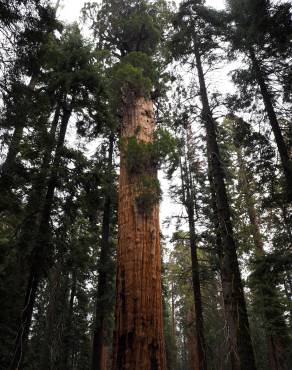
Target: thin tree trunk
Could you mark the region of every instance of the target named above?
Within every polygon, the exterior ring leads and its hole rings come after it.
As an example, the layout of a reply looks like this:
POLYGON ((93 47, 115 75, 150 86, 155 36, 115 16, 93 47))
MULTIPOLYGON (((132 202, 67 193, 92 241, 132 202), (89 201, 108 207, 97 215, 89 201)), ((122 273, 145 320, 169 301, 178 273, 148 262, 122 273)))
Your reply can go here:
POLYGON ((62 369, 73 369, 73 349, 72 332, 71 334, 72 326, 72 321, 74 310, 74 301, 76 296, 77 280, 77 276, 76 271, 73 270, 72 275, 72 283, 70 296, 68 312, 66 317, 65 326, 65 331, 63 343, 63 354, 61 362, 63 366, 62 369))
MULTIPOLYGON (((136 204, 137 192, 137 186, 139 182, 139 175, 128 173, 125 156, 121 154, 121 161, 119 191, 119 201, 118 222, 119 226, 117 264, 116 313, 116 319, 113 348, 113 370, 122 370, 126 369, 137 370, 166 370, 163 330, 163 320, 161 276, 160 234, 159 229, 159 205, 155 204, 148 212, 142 212, 136 204)), ((148 142, 152 140, 155 126, 153 103, 149 98, 138 98, 133 96, 128 98, 124 105, 122 133, 121 137, 125 140, 136 135, 138 140, 148 142)), ((152 168, 152 177, 156 178, 156 170, 152 168)))
POLYGON ((187 153, 188 163, 186 163, 186 172, 184 177, 182 172, 182 178, 185 178, 183 187, 186 193, 185 202, 188 217, 190 240, 191 259, 192 269, 192 283, 195 308, 195 334, 198 364, 199 364, 198 370, 207 370, 207 357, 204 332, 204 326, 203 311, 200 281, 200 271, 197 252, 197 239, 195 225, 195 210, 196 194, 195 185, 193 184, 191 172, 189 168, 192 163, 195 160, 194 155, 196 154, 191 152, 191 142, 193 139, 191 127, 188 127, 187 138, 187 153))
MULTIPOLYGON (((16 157, 19 152, 21 140, 22 140, 23 134, 24 129, 27 123, 27 113, 20 112, 20 118, 15 128, 9 148, 5 162, 2 164, 0 174, 0 186, 4 188, 9 191, 12 185, 13 179, 14 169, 16 162, 16 157)), ((28 85, 28 89, 34 91, 37 83, 41 67, 42 66, 38 66, 36 71, 31 77, 28 85)), ((54 10, 55 16, 60 5, 61 0, 57 0, 54 10)), ((52 30, 48 30, 47 33, 49 35, 54 31, 52 30)))
POLYGON ((54 194, 57 183, 60 162, 66 133, 69 120, 71 115, 72 109, 68 109, 64 105, 63 110, 63 114, 52 170, 51 176, 48 185, 44 205, 41 216, 41 219, 36 239, 31 258, 31 265, 30 274, 27 286, 25 299, 19 328, 15 343, 15 348, 9 370, 16 370, 20 367, 25 355, 28 336, 31 324, 33 309, 35 302, 39 282, 45 266, 45 262, 48 257, 47 244, 49 233, 49 224, 54 198, 54 194))
POLYGON ((175 315, 175 307, 174 290, 174 285, 172 280, 171 282, 171 333, 175 343, 176 345, 176 332, 175 315))
MULTIPOLYGON (((19 152, 20 148, 20 144, 23 137, 23 133, 25 126, 27 122, 27 112, 25 111, 26 107, 21 107, 20 105, 15 122, 15 126, 14 130, 8 150, 6 158, 0 168, 0 188, 3 196, 8 197, 14 182, 14 177, 16 169, 16 158, 19 152)), ((32 76, 30 82, 27 87, 29 89, 34 90, 37 81, 36 77, 32 76)), ((0 202, 0 213, 6 210, 8 204, 0 202)))
POLYGON ((92 361, 91 370, 107 370, 107 355, 106 335, 110 335, 106 329, 105 324, 106 318, 109 314, 110 309, 109 304, 110 304, 108 296, 109 282, 110 279, 109 272, 111 257, 111 252, 109 242, 112 207, 112 203, 110 187, 111 187, 110 180, 111 182, 110 174, 112 170, 113 161, 114 137, 112 133, 109 142, 108 174, 107 193, 105 199, 103 214, 101 247, 99 260, 98 277, 98 284, 96 298, 95 327, 94 326, 93 341, 92 361))
POLYGON ((244 197, 244 200, 251 227, 252 227, 251 231, 253 238, 255 248, 255 252, 258 257, 265 255, 264 249, 264 245, 261 234, 260 229, 260 225, 259 218, 255 206, 255 200, 249 183, 247 170, 245 162, 242 156, 241 148, 236 148, 237 157, 239 168, 239 184, 242 193, 244 197))
POLYGON ((237 256, 236 247, 233 235, 233 228, 231 219, 231 215, 224 178, 221 158, 217 141, 216 125, 212 115, 209 103, 202 65, 200 52, 196 40, 195 42, 195 51, 196 65, 199 79, 201 100, 203 106, 202 117, 205 125, 207 136, 207 143, 210 155, 211 175, 214 185, 219 222, 219 226, 222 239, 223 251, 223 255, 221 259, 221 274, 225 313, 228 329, 228 336, 230 347, 233 370, 256 370, 254 354, 251 339, 246 305, 237 256))
MULTIPOLYGON (((262 280, 258 282, 258 291, 254 294, 259 294, 261 298, 261 311, 265 325, 265 330, 268 346, 268 352, 270 367, 271 370, 282 370, 286 368, 283 362, 283 354, 285 351, 285 342, 281 339, 283 339, 279 333, 275 333, 273 329, 275 326, 274 322, 277 317, 277 322, 276 327, 281 328, 286 334, 286 322, 282 319, 280 311, 274 311, 271 315, 269 304, 274 306, 278 298, 273 289, 274 287, 267 282, 264 274, 262 280)), ((236 151, 239 168, 239 181, 240 189, 244 197, 247 212, 252 229, 251 232, 253 237, 255 249, 255 254, 259 257, 265 257, 264 245, 259 226, 260 223, 255 206, 255 202, 252 190, 250 185, 252 181, 248 172, 245 161, 242 155, 241 148, 237 146, 236 151)))
MULTIPOLYGON (((267 284, 264 274, 261 280, 258 284, 258 291, 261 297, 262 305, 261 310, 265 324, 265 333, 267 338, 270 367, 271 370, 281 370, 285 369, 283 362, 283 353, 285 350, 285 345, 280 335, 274 333, 273 328, 276 324, 272 322, 277 318, 277 322, 286 333, 286 322, 280 317, 282 316, 280 312, 274 312, 275 315, 271 315, 269 306, 267 307, 270 302, 273 306, 278 299, 274 292, 273 286, 267 285, 267 284)), ((252 234, 254 242, 256 257, 265 257, 264 244, 261 235, 259 224, 260 224, 258 215, 255 206, 255 202, 250 184, 252 180, 249 175, 240 147, 237 147, 236 150, 240 174, 239 181, 240 189, 243 194, 248 216, 252 230, 252 234)))
POLYGON ((51 271, 50 276, 50 288, 49 292, 50 296, 46 314, 46 325, 44 337, 44 342, 42 350, 41 360, 41 364, 39 369, 46 370, 52 370, 59 369, 59 367, 55 367, 56 361, 58 358, 57 352, 58 353, 60 349, 60 344, 58 338, 58 334, 61 338, 60 332, 56 333, 60 328, 60 317, 58 310, 62 302, 64 305, 64 295, 62 289, 63 288, 62 283, 62 273, 63 267, 60 261, 55 268, 51 271))
POLYGON ((272 100, 271 95, 266 84, 265 77, 260 65, 259 61, 257 59, 253 48, 250 47, 249 54, 255 74, 256 79, 261 91, 264 103, 272 129, 280 156, 283 169, 286 181, 287 187, 287 196, 288 200, 292 201, 292 162, 289 156, 288 149, 283 137, 277 117, 274 108, 272 100))
POLYGON ((56 141, 56 133, 60 117, 61 109, 60 103, 58 103, 55 112, 53 120, 51 126, 49 136, 49 141, 45 150, 40 171, 35 180, 33 184, 32 190, 25 210, 26 220, 22 227, 24 234, 27 230, 27 235, 23 235, 21 239, 26 240, 30 240, 30 235, 34 234, 32 231, 33 226, 37 226, 37 219, 40 215, 39 214, 44 204, 45 197, 46 193, 46 183, 50 168, 50 163, 52 159, 52 155, 56 141))
MULTIPOLYGON (((209 148, 207 148, 208 166, 208 177, 210 185, 211 201, 211 207, 213 212, 212 217, 212 222, 214 227, 215 233, 215 252, 218 256, 218 260, 221 261, 223 257, 223 244, 220 229, 218 211, 216 200, 216 196, 215 191, 214 184, 213 180, 211 176, 210 165, 210 153, 209 148)), ((218 369, 225 370, 226 357, 225 352, 223 349, 225 346, 223 343, 222 349, 219 348, 220 360, 220 368, 218 365, 218 369)), ((221 280, 221 284, 222 294, 220 294, 220 301, 222 301, 221 305, 224 310, 224 294, 222 286, 222 280, 223 282, 222 274, 222 270, 219 262, 218 270, 219 270, 221 280)), ((233 370, 233 357, 231 352, 230 357, 230 365, 233 370)), ((228 331, 227 333, 226 332, 228 338, 228 331)))
POLYGON ((198 370, 202 368, 198 357, 198 351, 195 349, 198 347, 197 340, 197 335, 194 334, 195 332, 194 328, 195 324, 195 317, 193 310, 190 310, 187 315, 187 336, 188 358, 188 365, 189 365, 188 369, 191 370, 198 370))
MULTIPOLYGON (((21 120, 18 116, 18 120, 13 133, 11 141, 6 158, 5 162, 3 163, 2 167, 1 176, 5 173, 15 165, 16 154, 17 155, 19 151, 19 148, 20 144, 23 134, 23 130, 25 126, 27 117, 27 113, 25 115, 21 120)), ((27 89, 34 91, 37 82, 37 78, 34 76, 32 76, 28 85, 27 84, 27 89)), ((23 114, 23 112, 17 112, 20 114, 24 115, 23 114)))
POLYGON ((200 281, 199 266, 197 252, 197 244, 195 230, 194 215, 193 210, 189 210, 188 213, 189 222, 190 240, 191 255, 192 267, 192 282, 194 299, 195 307, 195 324, 196 340, 198 363, 199 365, 198 370, 207 370, 207 357, 205 341, 204 332, 204 327, 203 312, 201 292, 200 281))
MULTIPOLYGON (((189 164, 186 162, 184 168, 181 167, 182 188, 185 207, 188 215, 189 231, 189 236, 191 256, 192 278, 192 284, 195 309, 195 326, 193 327, 195 332, 194 336, 195 338, 195 348, 197 352, 198 366, 198 370, 207 370, 207 361, 205 340, 204 333, 204 327, 203 312, 201 292, 199 266, 197 252, 197 240, 195 227, 194 210, 194 204, 195 200, 194 193, 194 185, 192 184, 191 175, 189 169, 189 164)), ((190 161, 191 158, 188 146, 188 155, 190 161)))
POLYGON ((289 313, 289 323, 290 329, 292 326, 292 286, 292 281, 290 273, 290 272, 291 271, 286 269, 284 273, 283 282, 286 297, 289 307, 288 305, 289 313))
POLYGON ((66 326, 66 312, 68 304, 68 285, 69 281, 67 261, 64 257, 67 247, 66 239, 69 227, 74 223, 77 213, 73 211, 74 202, 73 201, 75 191, 71 191, 66 201, 64 208, 64 216, 62 222, 62 228, 60 234, 59 246, 56 266, 51 269, 50 276, 50 293, 49 302, 46 315, 46 319, 45 338, 42 350, 41 364, 40 369, 47 370, 63 370, 62 363, 62 358, 64 354, 62 346, 64 338, 64 320, 66 326))

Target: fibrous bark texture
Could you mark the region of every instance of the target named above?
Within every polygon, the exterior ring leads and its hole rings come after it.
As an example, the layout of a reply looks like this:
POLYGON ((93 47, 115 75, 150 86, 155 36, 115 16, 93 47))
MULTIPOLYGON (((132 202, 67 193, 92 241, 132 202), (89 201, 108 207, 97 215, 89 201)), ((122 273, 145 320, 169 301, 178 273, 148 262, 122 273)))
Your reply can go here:
MULTIPOLYGON (((113 363, 112 370, 118 370, 128 369, 135 370, 166 370, 163 331, 162 301, 161 286, 161 264, 159 218, 159 205, 155 204, 146 212, 139 210, 136 204, 137 188, 141 174, 129 173, 123 152, 121 158, 119 189, 119 204, 118 223, 119 227, 117 260, 116 321, 114 336, 113 363)), ((148 142, 152 140, 155 126, 153 103, 150 99, 131 97, 124 104, 123 122, 121 135, 124 140, 134 136, 140 141, 148 142)), ((152 176, 156 177, 156 171, 153 167, 152 176)))

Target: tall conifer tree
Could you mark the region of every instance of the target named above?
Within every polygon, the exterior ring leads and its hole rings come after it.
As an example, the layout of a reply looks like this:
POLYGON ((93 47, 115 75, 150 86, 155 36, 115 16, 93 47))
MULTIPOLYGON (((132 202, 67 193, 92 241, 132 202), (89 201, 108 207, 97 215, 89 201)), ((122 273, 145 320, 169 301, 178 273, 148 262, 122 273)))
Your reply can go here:
POLYGON ((157 167, 151 156, 149 149, 154 139, 156 125, 155 120, 154 104, 151 95, 158 78, 158 71, 153 59, 161 34, 158 15, 160 10, 155 2, 151 4, 143 0, 128 0, 122 1, 108 0, 103 3, 96 20, 98 41, 120 59, 112 69, 121 109, 121 158, 119 190, 117 273, 115 328, 114 335, 112 369, 166 369, 165 359, 162 310, 159 214, 159 186, 157 178, 157 167))

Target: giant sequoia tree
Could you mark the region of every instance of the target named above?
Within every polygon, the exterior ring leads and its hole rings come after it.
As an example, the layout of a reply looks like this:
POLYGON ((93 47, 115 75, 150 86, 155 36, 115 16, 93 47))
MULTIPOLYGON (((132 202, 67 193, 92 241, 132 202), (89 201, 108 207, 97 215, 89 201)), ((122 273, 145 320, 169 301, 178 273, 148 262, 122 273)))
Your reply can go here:
POLYGON ((157 166, 153 144, 155 136, 155 123, 154 104, 151 95, 159 76, 159 72, 153 58, 162 34, 158 20, 159 9, 156 3, 150 5, 143 1, 124 1, 122 9, 119 1, 105 1, 97 15, 97 35, 99 43, 111 50, 118 56, 119 60, 113 67, 112 71, 114 78, 113 87, 119 91, 118 98, 122 118, 121 123, 121 161, 119 187, 119 207, 118 222, 119 226, 117 264, 116 312, 113 351, 113 362, 112 369, 165 369, 165 359, 163 333, 160 264, 159 204, 160 190, 157 178, 157 166))
POLYGON ((88 42, 77 25, 65 26, 58 20, 55 8, 61 1, 29 0, 0 0, 0 330, 0 369, 109 370, 207 370, 287 370, 291 368, 292 279, 291 274, 292 213, 291 204, 291 95, 291 6, 284 1, 252 0, 227 0, 225 11, 206 7, 204 0, 182 1, 179 8, 164 0, 108 0, 86 3, 82 12, 88 42), (159 213, 161 199, 164 214, 162 254, 159 213), (229 78, 225 67, 231 60, 236 62, 229 78), (157 175, 166 173, 161 186, 157 175), (166 190, 170 180, 169 196, 166 190))

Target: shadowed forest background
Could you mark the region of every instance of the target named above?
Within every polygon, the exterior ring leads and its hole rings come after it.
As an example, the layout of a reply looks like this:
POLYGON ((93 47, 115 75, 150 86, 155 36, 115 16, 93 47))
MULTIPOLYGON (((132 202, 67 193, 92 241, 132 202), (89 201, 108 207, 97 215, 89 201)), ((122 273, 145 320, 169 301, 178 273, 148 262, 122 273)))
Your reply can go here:
POLYGON ((29 0, 0 0, 0 370, 292 370, 292 362, 292 8, 290 0, 226 0, 224 9, 216 10, 201 0, 174 2, 163 0, 107 0, 84 3, 79 23, 66 24, 58 17, 61 1, 29 0), (159 207, 164 218, 160 224, 159 207))

